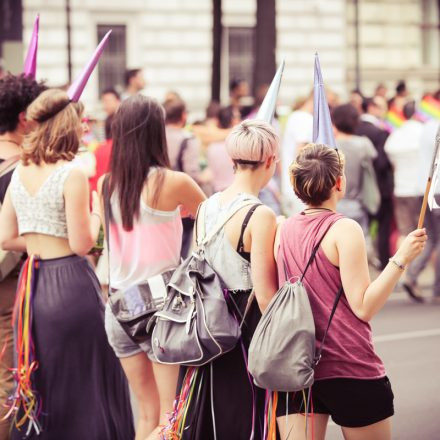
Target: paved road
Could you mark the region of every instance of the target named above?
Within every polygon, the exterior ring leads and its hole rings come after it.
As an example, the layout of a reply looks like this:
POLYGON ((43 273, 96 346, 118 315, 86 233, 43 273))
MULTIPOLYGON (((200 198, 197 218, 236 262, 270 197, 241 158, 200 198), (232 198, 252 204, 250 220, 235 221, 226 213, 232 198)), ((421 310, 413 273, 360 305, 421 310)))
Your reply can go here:
MULTIPOLYGON (((391 381, 395 397, 395 415, 393 419, 393 440, 440 440, 440 305, 427 303, 423 304, 416 304, 412 302, 402 293, 397 292, 393 295, 383 309, 372 321, 372 325, 376 349, 383 361, 391 381)), ((339 427, 330 422, 327 434, 326 440, 338 440, 343 438, 339 427)))

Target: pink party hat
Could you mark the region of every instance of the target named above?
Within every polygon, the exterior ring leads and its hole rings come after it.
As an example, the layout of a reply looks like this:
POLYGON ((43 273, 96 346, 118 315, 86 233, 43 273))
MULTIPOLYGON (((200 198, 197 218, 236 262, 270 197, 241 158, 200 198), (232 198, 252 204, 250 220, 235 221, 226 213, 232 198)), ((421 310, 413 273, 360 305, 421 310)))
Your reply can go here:
POLYGON ((85 87, 89 78, 100 58, 110 34, 112 31, 108 31, 99 44, 90 60, 83 70, 80 75, 72 84, 69 89, 67 93, 69 97, 72 102, 78 102, 85 87))
POLYGON ((28 49, 24 65, 24 74, 33 78, 35 78, 36 74, 37 55, 38 45, 39 21, 39 14, 37 14, 34 24, 32 35, 28 49))

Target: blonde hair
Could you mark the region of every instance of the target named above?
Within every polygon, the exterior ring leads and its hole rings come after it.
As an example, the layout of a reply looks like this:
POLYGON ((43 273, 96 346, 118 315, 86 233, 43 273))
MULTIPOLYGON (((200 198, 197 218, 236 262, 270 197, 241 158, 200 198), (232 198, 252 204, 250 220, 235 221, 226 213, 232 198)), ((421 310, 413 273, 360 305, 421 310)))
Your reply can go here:
POLYGON ((226 148, 229 155, 235 164, 243 164, 258 165, 262 163, 272 156, 276 156, 278 153, 279 137, 271 125, 263 121, 255 120, 245 120, 232 129, 226 140, 226 148))
POLYGON ((310 143, 305 146, 299 153, 294 162, 290 165, 289 170, 290 179, 295 193, 303 202, 309 205, 317 206, 330 198, 331 191, 335 184, 338 177, 343 175, 345 159, 343 153, 326 145, 310 143))
POLYGON ((49 89, 40 94, 30 105, 27 110, 26 115, 31 127, 31 131, 25 138, 23 145, 22 161, 26 166, 30 162, 34 163, 38 165, 42 162, 49 163, 55 163, 60 160, 65 160, 69 161, 73 159, 79 148, 81 133, 81 123, 80 119, 84 106, 80 103, 72 103, 65 91, 58 89, 49 89))

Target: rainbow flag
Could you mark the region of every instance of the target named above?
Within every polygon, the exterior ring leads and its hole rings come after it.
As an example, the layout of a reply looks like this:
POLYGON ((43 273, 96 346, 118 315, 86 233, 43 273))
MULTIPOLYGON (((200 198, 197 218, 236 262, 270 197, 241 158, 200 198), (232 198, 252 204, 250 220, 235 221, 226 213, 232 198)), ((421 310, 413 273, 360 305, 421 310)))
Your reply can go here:
POLYGON ((385 124, 385 128, 390 132, 391 132, 397 128, 399 128, 406 120, 406 119, 401 110, 395 108, 395 107, 391 107, 393 108, 390 108, 386 115, 385 124))
POLYGON ((420 119, 424 122, 431 119, 440 119, 440 101, 429 95, 426 95, 420 103, 419 108, 417 113, 420 119))

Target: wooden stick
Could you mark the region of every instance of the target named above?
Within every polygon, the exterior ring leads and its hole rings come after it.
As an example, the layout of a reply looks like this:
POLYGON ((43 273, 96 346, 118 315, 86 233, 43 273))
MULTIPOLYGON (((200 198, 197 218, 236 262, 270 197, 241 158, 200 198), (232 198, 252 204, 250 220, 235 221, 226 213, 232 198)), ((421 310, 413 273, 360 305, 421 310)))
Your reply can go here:
POLYGON ((428 196, 430 191, 432 179, 431 176, 428 179, 425 191, 421 209, 419 217, 418 224, 417 228, 420 229, 423 227, 426 211, 428 203, 428 196))
POLYGON ((431 187, 432 182, 434 173, 436 169, 436 161, 440 145, 440 125, 436 133, 435 144, 430 171, 424 195, 418 223, 418 229, 422 228, 424 223, 425 216, 428 203, 428 198, 431 187))

